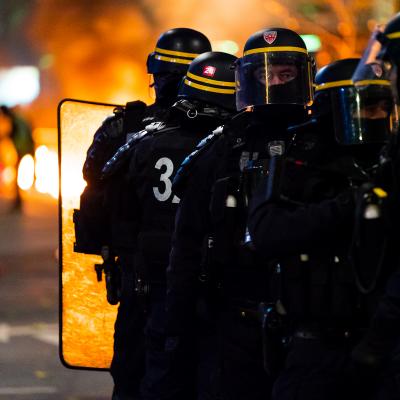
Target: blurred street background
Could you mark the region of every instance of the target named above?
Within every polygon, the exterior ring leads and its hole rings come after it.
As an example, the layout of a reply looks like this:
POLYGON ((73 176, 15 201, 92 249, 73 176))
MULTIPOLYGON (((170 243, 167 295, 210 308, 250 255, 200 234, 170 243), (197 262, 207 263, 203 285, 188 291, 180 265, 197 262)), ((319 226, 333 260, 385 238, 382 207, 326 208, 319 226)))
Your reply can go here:
MULTIPOLYGON (((162 31, 177 27, 188 27, 202 31, 210 38, 214 50, 226 51, 240 57, 245 40, 254 32, 266 27, 280 26, 292 29, 303 35, 309 50, 315 55, 318 68, 340 58, 360 56, 374 27, 384 23, 400 9, 400 0, 220 0, 213 2, 184 0, 0 0, 0 399, 65 399, 69 400, 108 399, 112 390, 112 380, 106 372, 67 370, 58 359, 58 311, 59 293, 57 197, 59 191, 57 149, 57 106, 62 99, 69 98, 116 104, 138 99, 152 102, 145 65, 148 54, 154 50, 154 44, 162 31)), ((75 189, 82 184, 75 181, 75 189)))
POLYGON ((59 399, 74 400, 97 399, 101 400, 109 399, 112 388, 112 378, 105 372, 92 372, 67 369, 60 363, 58 355, 58 274, 57 253, 58 241, 57 206, 54 199, 34 191, 23 192, 23 212, 9 211, 12 206, 12 199, 3 196, 0 201, 0 334, 0 399, 59 399))

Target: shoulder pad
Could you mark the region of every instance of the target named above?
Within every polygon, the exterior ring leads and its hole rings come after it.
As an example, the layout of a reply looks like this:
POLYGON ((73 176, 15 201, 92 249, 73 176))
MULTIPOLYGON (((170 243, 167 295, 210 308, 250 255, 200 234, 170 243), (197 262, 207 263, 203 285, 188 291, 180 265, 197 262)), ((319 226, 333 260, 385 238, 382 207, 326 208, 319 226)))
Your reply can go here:
MULTIPOLYGON (((117 138, 122 136, 123 132, 123 116, 121 112, 118 112, 113 115, 106 118, 97 132, 101 132, 104 136, 106 138, 117 138)), ((96 133, 95 136, 96 138, 96 133)))
POLYGON ((151 123, 147 125, 146 125, 145 129, 150 133, 152 133, 163 130, 165 127, 166 129, 166 125, 164 122, 160 121, 156 121, 151 123))
POLYGON ((196 160, 208 150, 210 146, 218 140, 222 136, 225 128, 222 126, 216 128, 212 133, 200 141, 197 145, 195 149, 191 154, 187 156, 181 164, 173 180, 172 189, 179 197, 179 193, 182 193, 186 184, 187 180, 191 173, 192 168, 195 164, 196 160))
POLYGON ((138 132, 127 133, 127 140, 125 144, 119 148, 112 158, 105 164, 102 170, 102 175, 101 179, 106 179, 113 175, 118 171, 126 164, 130 157, 136 145, 140 142, 146 137, 156 135, 174 130, 178 128, 177 126, 168 126, 163 122, 154 122, 150 124, 144 129, 138 132))
MULTIPOLYGON (((147 135, 151 135, 168 132, 172 130, 175 130, 179 128, 179 126, 167 126, 166 122, 159 121, 157 122, 152 122, 151 124, 147 125, 146 126, 144 130, 149 134, 147 135)), ((137 132, 127 133, 127 140, 128 142, 131 138, 137 134, 137 132)))
POLYGON ((123 111, 124 115, 123 121, 124 127, 123 125, 124 132, 136 132, 143 129, 143 124, 142 120, 146 112, 147 106, 144 102, 137 100, 138 101, 127 102, 125 106, 123 111))
POLYGON ((149 133, 147 130, 143 130, 136 133, 133 133, 124 145, 120 147, 111 159, 107 161, 102 170, 102 174, 101 179, 106 179, 113 175, 122 168, 122 166, 126 164, 135 146, 145 137, 149 135, 149 133))

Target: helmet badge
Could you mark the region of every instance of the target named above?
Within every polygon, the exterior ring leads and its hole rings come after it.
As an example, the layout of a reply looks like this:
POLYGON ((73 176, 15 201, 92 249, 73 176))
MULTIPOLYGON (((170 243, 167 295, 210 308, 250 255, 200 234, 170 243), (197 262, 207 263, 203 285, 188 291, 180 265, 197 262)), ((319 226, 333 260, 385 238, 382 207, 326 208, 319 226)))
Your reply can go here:
POLYGON ((213 77, 216 71, 216 67, 212 66, 204 66, 202 73, 203 76, 213 77))
POLYGON ((265 41, 269 44, 271 44, 276 40, 277 36, 277 31, 266 31, 268 32, 264 32, 263 37, 265 41))

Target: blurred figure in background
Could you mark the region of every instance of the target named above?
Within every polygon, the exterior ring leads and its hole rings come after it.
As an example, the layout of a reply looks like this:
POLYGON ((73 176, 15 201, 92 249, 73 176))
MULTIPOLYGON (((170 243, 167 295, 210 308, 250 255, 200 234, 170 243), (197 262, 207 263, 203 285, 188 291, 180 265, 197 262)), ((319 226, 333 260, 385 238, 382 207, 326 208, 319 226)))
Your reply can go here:
POLYGON ((34 144, 31 127, 27 121, 19 114, 15 110, 3 105, 0 108, 0 162, 3 168, 9 166, 15 167, 15 175, 14 182, 15 188, 11 210, 21 211, 22 207, 22 197, 17 182, 18 167, 20 162, 24 155, 29 154, 33 156, 34 150, 34 144))

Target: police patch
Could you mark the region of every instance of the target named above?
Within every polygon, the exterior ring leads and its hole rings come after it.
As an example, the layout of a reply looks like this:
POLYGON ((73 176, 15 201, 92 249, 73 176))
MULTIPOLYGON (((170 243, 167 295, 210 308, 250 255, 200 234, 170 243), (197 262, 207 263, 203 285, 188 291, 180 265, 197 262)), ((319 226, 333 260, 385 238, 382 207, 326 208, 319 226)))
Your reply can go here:
POLYGON ((265 41, 269 44, 271 44, 276 40, 277 36, 277 31, 266 31, 268 32, 264 32, 263 37, 265 41))
POLYGON ((216 71, 216 67, 212 66, 204 66, 202 74, 204 76, 213 77, 216 71))

